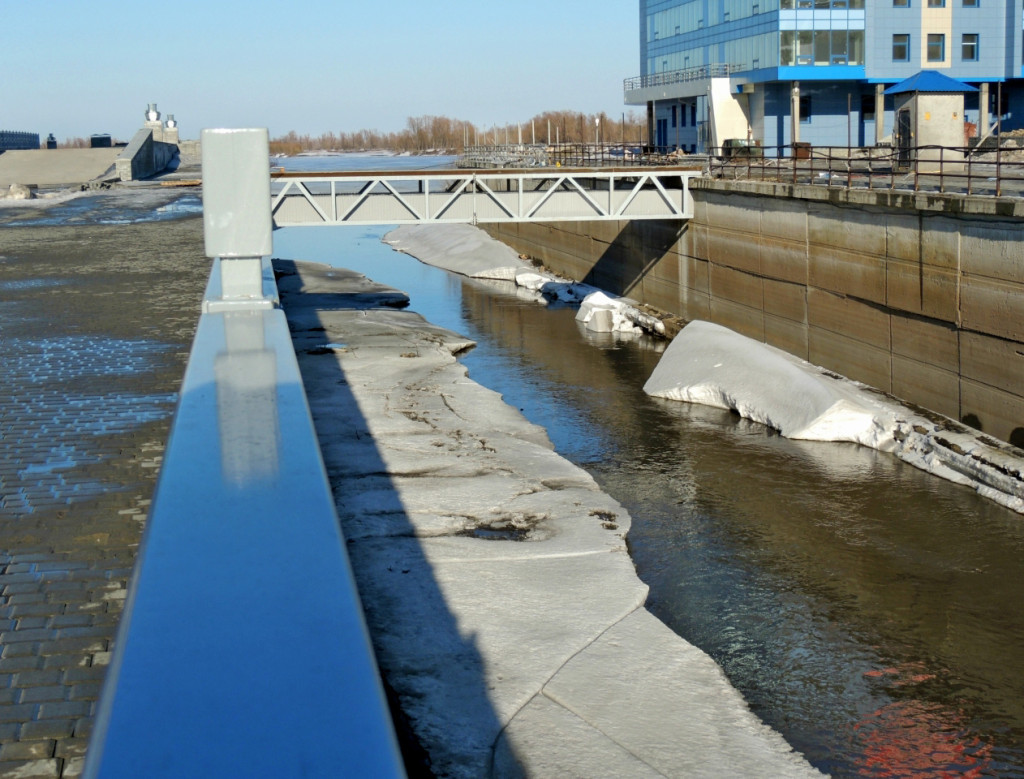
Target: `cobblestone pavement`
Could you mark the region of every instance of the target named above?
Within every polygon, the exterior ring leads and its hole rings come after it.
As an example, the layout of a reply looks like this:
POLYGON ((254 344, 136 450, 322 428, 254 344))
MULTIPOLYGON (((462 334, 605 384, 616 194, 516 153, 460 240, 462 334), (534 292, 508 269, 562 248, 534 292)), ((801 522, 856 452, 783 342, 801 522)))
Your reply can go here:
POLYGON ((172 221, 120 225, 0 227, 0 681, 0 777, 74 777, 80 774, 98 697, 193 333, 210 262, 203 256, 201 218, 191 217, 172 221))

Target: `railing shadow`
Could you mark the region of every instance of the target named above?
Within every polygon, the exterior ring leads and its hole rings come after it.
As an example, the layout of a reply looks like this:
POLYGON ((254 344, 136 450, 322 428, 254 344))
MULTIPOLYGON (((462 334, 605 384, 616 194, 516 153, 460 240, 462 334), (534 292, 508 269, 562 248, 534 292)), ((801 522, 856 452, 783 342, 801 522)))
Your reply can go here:
POLYGON ((463 635, 441 588, 374 435, 374 424, 364 415, 338 353, 349 350, 345 324, 350 313, 401 308, 409 301, 404 294, 378 285, 351 271, 275 258, 274 267, 299 366, 376 657, 386 689, 406 767, 410 777, 457 773, 478 776, 492 771, 493 749, 503 726, 491 702, 484 674, 484 662, 473 635, 463 635))

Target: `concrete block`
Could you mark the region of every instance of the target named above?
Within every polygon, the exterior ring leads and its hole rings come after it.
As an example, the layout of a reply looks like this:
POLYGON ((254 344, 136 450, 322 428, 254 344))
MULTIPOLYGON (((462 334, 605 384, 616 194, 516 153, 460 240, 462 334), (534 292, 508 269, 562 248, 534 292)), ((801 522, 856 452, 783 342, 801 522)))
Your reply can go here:
POLYGON ((1016 395, 963 378, 960 383, 960 395, 961 399, 960 420, 994 437, 1024 449, 1024 399, 1016 395))
POLYGON ((680 253, 703 260, 709 260, 708 247, 708 227, 705 225, 690 223, 682 238, 679 249, 680 253))
POLYGON ((805 201, 776 198, 760 201, 761 215, 760 230, 762 237, 771 237, 785 242, 806 244, 808 219, 807 206, 805 201))
POLYGON ((708 192, 703 190, 697 190, 691 185, 690 191, 693 201, 694 217, 690 224, 695 223, 707 225, 708 221, 708 192))
POLYGON ((886 292, 886 272, 884 256, 863 253, 811 244, 808 248, 808 285, 818 288, 879 303, 884 303, 886 292))
POLYGON ((628 242, 631 231, 634 235, 636 231, 629 222, 596 220, 594 221, 565 223, 565 229, 574 232, 590 236, 593 240, 607 244, 628 242))
POLYGON ((843 335, 846 338, 864 343, 888 352, 890 348, 890 315, 879 307, 857 300, 836 295, 813 288, 808 290, 808 322, 812 327, 843 335))
POLYGON ((856 251, 871 255, 884 256, 886 248, 886 231, 884 218, 877 212, 870 210, 839 208, 826 203, 808 203, 808 227, 807 232, 809 244, 856 251))
POLYGON ((673 251, 656 255, 645 255, 645 281, 663 281, 678 286, 680 278, 680 258, 678 253, 673 251))
POLYGON ((893 314, 890 319, 892 350, 894 354, 920 362, 928 363, 943 370, 956 373, 959 369, 959 337, 954 325, 935 321, 893 314))
POLYGON ((994 387, 1024 399, 1024 343, 997 338, 970 331, 963 331, 960 336, 961 354, 960 368, 963 378, 994 387))
POLYGON ((890 259, 887 261, 886 280, 886 303, 893 309, 915 313, 949 322, 957 322, 957 274, 947 269, 898 260, 890 259))
POLYGON ((891 391, 891 358, 888 350, 875 347, 861 341, 824 329, 812 326, 808 332, 808 358, 810 362, 887 392, 891 391))
POLYGON ((889 212, 885 218, 886 240, 886 256, 895 259, 918 262, 921 256, 921 217, 918 212, 889 212))
POLYGON ((924 265, 956 270, 961 254, 961 244, 960 240, 961 230, 967 222, 942 216, 928 215, 922 217, 921 224, 919 261, 924 265))
POLYGON ((723 228, 708 227, 707 236, 708 241, 707 252, 708 259, 717 264, 755 273, 760 273, 760 250, 758 237, 754 234, 744 233, 723 228))
POLYGON ((729 194, 708 192, 706 200, 707 204, 706 223, 712 227, 746 233, 755 236, 760 234, 761 213, 765 200, 756 197, 738 194, 729 194))
POLYGON ((649 254, 658 253, 665 253, 674 249, 678 244, 685 228, 685 222, 673 220, 643 220, 627 223, 635 227, 633 234, 639 238, 644 251, 649 254))
POLYGON ((687 321, 702 320, 711 321, 710 302, 710 297, 706 292, 680 287, 680 308, 677 313, 687 321))
POLYGON ((765 342, 800 358, 804 360, 808 359, 808 329, 806 324, 765 313, 764 321, 765 342))
POLYGON ((753 308, 721 298, 712 296, 710 303, 710 321, 724 326, 758 341, 764 342, 764 315, 760 308, 753 308))
POLYGON ((763 296, 765 313, 804 325, 807 323, 807 288, 801 284, 795 284, 769 279, 763 279, 763 296))
POLYGON ((793 241, 765 236, 762 240, 760 246, 760 272, 767 277, 806 284, 808 279, 808 249, 805 241, 793 241))
POLYGON ((710 292, 709 271, 710 263, 704 260, 683 256, 680 260, 680 286, 692 290, 707 294, 710 292))
POLYGON ((892 394, 902 399, 919 405, 955 419, 959 417, 959 378, 956 372, 947 370, 928 363, 897 355, 892 357, 892 394))
POLYGON ((1024 291, 1020 284, 1000 281, 973 276, 964 276, 961 288, 961 320, 963 328, 1017 341, 1024 341, 1024 291))
POLYGON ((764 291, 762 278, 758 275, 711 263, 709 268, 710 276, 710 289, 713 300, 724 299, 744 306, 761 310, 764 304, 764 291))
POLYGON ((1012 222, 971 220, 958 222, 960 229, 960 252, 962 269, 965 274, 985 276, 993 279, 1024 284, 1024 222, 1012 222))
POLYGON ((648 276, 644 278, 639 288, 635 288, 630 296, 642 302, 664 311, 678 314, 680 305, 680 289, 678 284, 663 280, 653 279, 648 276))

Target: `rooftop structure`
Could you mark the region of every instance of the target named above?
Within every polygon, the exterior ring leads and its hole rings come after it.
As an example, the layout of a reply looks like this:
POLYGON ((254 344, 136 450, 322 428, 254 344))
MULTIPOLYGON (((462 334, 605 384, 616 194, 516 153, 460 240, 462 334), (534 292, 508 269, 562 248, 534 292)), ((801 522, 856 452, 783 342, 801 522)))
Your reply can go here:
POLYGON ((892 140, 894 121, 892 97, 884 94, 886 88, 919 72, 936 72, 978 88, 977 93, 965 88, 966 135, 984 136, 1000 118, 1004 129, 1024 127, 1024 93, 1021 0, 721 0, 640 0, 640 76, 625 81, 625 103, 647 106, 652 145, 697 152, 735 138, 763 145, 767 152, 794 144, 869 146, 892 140))

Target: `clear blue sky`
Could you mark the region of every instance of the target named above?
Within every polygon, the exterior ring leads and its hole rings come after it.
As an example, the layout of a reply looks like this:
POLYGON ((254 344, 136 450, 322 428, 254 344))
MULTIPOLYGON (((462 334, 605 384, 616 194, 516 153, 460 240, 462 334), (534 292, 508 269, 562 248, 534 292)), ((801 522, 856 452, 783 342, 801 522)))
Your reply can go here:
POLYGON ((142 123, 147 103, 156 102, 163 115, 174 113, 184 138, 196 138, 204 126, 267 126, 274 137, 290 130, 312 134, 363 129, 400 130, 409 116, 441 115, 468 120, 482 127, 526 120, 545 110, 572 110, 616 116, 629 109, 622 102, 622 79, 639 74, 638 0, 521 0, 514 2, 456 0, 434 3, 410 0, 296 0, 292 2, 191 0, 163 3, 141 0, 54 0, 44 3, 6 1, 0 5, 0 129, 56 134, 58 139, 107 131, 126 141, 142 123))

